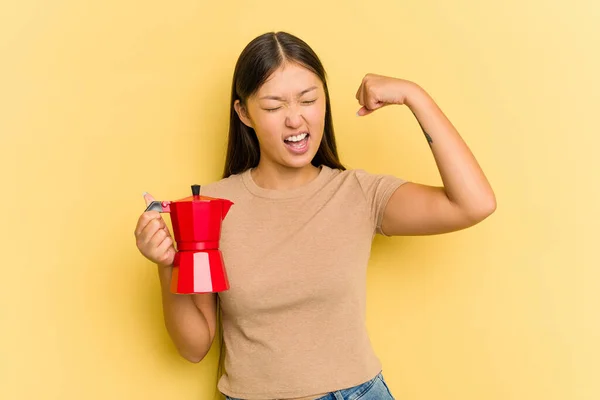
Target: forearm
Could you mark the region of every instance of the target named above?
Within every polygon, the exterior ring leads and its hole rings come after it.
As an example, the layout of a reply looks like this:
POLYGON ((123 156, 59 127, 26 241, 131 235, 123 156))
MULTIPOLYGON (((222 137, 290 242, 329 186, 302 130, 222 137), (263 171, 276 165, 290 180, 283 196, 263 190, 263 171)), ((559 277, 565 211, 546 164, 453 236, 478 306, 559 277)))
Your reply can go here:
POLYGON ((487 214, 496 207, 494 192, 474 156, 455 128, 430 96, 420 87, 416 86, 407 100, 407 105, 415 116, 428 141, 443 182, 445 192, 450 201, 467 214, 476 218, 482 214, 487 214))
POLYGON ((183 357, 192 362, 200 362, 208 352, 211 346, 212 341, 208 322, 202 313, 195 304, 191 296, 187 295, 180 295, 171 293, 170 287, 172 268, 168 267, 158 266, 161 287, 163 312, 166 328, 171 338, 179 352, 183 357))

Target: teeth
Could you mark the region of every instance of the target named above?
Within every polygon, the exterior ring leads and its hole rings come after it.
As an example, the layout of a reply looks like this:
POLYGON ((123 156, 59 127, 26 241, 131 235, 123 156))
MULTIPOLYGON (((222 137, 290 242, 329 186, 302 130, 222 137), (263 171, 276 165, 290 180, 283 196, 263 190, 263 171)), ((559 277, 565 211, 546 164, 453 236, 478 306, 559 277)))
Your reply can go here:
POLYGON ((297 142, 302 140, 307 137, 307 133, 303 133, 295 136, 291 136, 285 139, 285 141, 297 142))

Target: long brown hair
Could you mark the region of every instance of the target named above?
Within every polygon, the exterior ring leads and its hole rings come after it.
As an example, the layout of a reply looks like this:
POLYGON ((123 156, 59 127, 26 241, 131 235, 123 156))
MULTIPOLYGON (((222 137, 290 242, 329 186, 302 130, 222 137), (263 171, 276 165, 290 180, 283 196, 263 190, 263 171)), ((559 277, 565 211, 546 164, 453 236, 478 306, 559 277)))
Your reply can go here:
POLYGON ((240 55, 235 67, 231 91, 230 116, 227 153, 222 177, 226 178, 231 175, 240 173, 257 166, 260 158, 260 150, 257 137, 253 129, 245 125, 240 119, 234 107, 237 99, 244 107, 248 98, 257 92, 270 75, 285 62, 291 62, 296 63, 308 69, 318 76, 323 85, 326 98, 326 109, 323 136, 318 150, 311 163, 315 166, 326 165, 330 167, 345 170, 339 159, 334 132, 329 94, 326 79, 326 72, 319 58, 307 43, 294 35, 284 32, 270 32, 261 35, 252 40, 244 49, 240 55))

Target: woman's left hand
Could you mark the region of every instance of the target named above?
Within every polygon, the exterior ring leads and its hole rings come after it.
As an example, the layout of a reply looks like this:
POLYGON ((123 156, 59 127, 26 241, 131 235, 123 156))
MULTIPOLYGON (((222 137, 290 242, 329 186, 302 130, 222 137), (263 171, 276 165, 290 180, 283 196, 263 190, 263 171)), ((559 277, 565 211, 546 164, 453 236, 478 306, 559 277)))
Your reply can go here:
POLYGON ((361 106, 356 115, 363 116, 370 114, 374 111, 388 105, 404 105, 412 94, 420 89, 418 85, 410 81, 397 78, 388 77, 375 74, 367 74, 363 79, 361 84, 356 94, 356 98, 361 106))

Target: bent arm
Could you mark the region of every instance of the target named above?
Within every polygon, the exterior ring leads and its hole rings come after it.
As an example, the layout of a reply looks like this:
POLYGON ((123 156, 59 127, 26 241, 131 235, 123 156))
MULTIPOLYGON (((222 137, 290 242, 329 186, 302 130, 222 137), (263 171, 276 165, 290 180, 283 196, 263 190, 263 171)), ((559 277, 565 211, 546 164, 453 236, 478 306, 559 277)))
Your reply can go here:
POLYGON ((407 101, 407 105, 415 116, 430 146, 443 183, 443 187, 435 187, 414 183, 408 183, 399 187, 391 197, 386 207, 382 223, 382 230, 390 235, 425 235, 451 232, 469 227, 482 221, 496 210, 496 199, 492 188, 474 156, 453 125, 429 95, 418 86, 414 86, 407 101))

